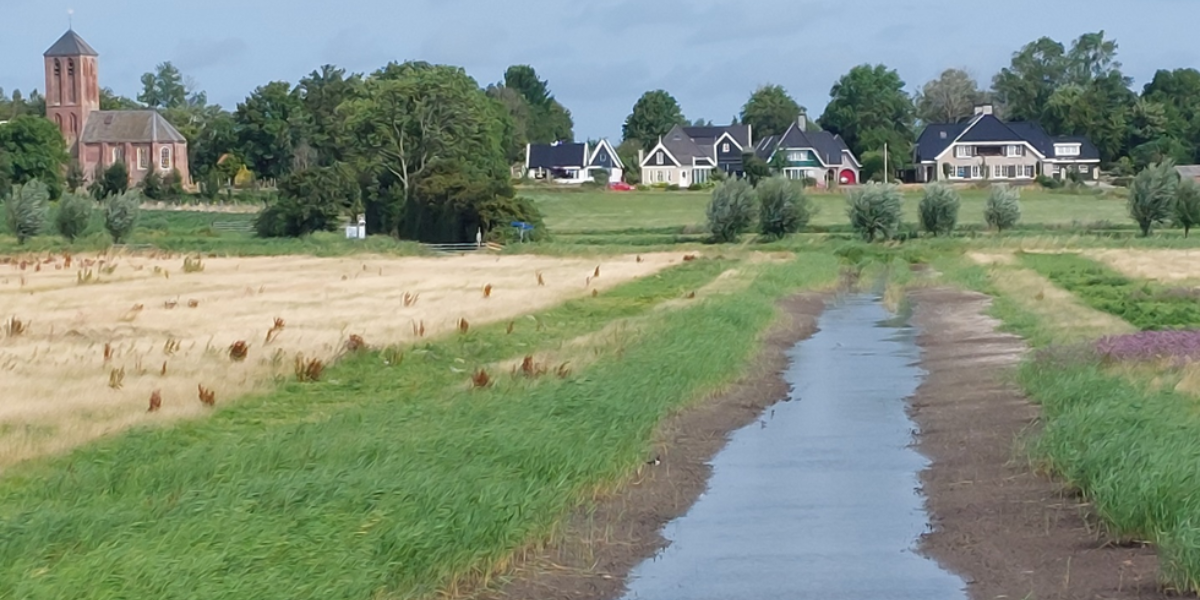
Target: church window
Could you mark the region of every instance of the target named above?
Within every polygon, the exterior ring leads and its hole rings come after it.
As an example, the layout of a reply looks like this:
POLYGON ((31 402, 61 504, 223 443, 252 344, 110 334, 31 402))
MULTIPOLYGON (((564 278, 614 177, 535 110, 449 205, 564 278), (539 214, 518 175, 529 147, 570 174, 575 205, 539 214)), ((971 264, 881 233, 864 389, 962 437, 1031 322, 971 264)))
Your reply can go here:
POLYGON ((160 168, 163 170, 167 170, 171 169, 171 147, 163 147, 160 152, 160 168))
POLYGON ((71 133, 73 137, 77 137, 79 132, 79 127, 78 118, 76 114, 72 113, 70 116, 70 123, 71 133))
POLYGON ((69 95, 69 101, 73 104, 77 102, 77 83, 75 75, 75 64, 73 60, 68 60, 68 74, 70 94, 69 95))
POLYGON ((137 168, 140 170, 146 170, 150 168, 150 152, 149 148, 143 147, 137 147, 137 168))
POLYGON ((58 59, 54 59, 54 69, 53 67, 54 76, 52 84, 54 88, 51 97, 55 99, 55 103, 59 105, 63 104, 63 97, 62 74, 61 63, 58 59))

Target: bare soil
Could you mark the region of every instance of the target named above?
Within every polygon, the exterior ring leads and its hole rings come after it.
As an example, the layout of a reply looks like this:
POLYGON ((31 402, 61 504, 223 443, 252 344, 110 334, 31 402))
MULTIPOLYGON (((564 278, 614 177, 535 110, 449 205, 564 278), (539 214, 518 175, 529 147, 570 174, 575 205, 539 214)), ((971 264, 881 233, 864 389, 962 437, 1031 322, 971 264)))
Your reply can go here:
POLYGON ((911 412, 920 427, 918 449, 932 460, 932 466, 921 475, 935 530, 923 538, 922 550, 965 578, 972 599, 1126 599, 1165 598, 1156 580, 1157 562, 1152 547, 1110 545, 1088 513, 1088 504, 1059 484, 1034 472, 1013 442, 1036 430, 1039 412, 1008 378, 1025 348, 1020 338, 994 331, 998 322, 984 315, 990 301, 985 295, 935 288, 914 293, 926 379, 911 402, 911 412))
POLYGON ((787 397, 789 388, 780 375, 787 365, 786 351, 816 331, 817 319, 824 308, 826 295, 805 293, 781 304, 786 318, 767 336, 752 371, 725 392, 705 400, 667 420, 661 428, 655 445, 658 464, 646 464, 632 482, 573 515, 555 544, 530 551, 504 581, 476 597, 488 600, 510 599, 601 600, 619 597, 624 590, 625 577, 635 566, 667 545, 660 531, 670 521, 684 514, 704 491, 711 473, 709 461, 726 444, 728 434, 752 422, 769 406, 787 397))

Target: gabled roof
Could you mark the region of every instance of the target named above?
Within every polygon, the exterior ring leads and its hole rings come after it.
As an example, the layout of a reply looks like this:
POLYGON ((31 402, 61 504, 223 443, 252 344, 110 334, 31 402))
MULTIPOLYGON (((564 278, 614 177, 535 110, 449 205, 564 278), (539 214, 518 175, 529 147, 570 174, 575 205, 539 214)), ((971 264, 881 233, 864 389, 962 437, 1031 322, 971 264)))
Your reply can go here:
MULTIPOLYGON (((658 145, 662 147, 682 166, 690 166, 698 162, 713 162, 713 158, 710 153, 711 145, 707 151, 699 145, 686 133, 685 128, 677 125, 661 138, 658 145)), ((647 158, 653 155, 653 151, 647 154, 647 158)))
POLYGON ((697 127, 683 127, 684 132, 698 144, 702 146, 715 144, 723 135, 727 134, 743 149, 749 148, 751 140, 751 130, 749 125, 739 124, 738 125, 697 127))
POLYGON ((535 168, 546 169, 572 167, 583 168, 588 162, 589 158, 586 143, 559 143, 557 144, 532 144, 528 147, 527 168, 533 169, 535 168))
POLYGON ((186 143, 184 136, 155 110, 138 110, 136 111, 95 111, 88 116, 80 139, 81 143, 120 142, 138 143, 143 142, 163 142, 186 143))
POLYGON ((1084 136, 1066 136, 1052 137, 1036 122, 1016 122, 1004 123, 992 114, 980 114, 966 122, 950 124, 930 124, 922 133, 917 142, 917 161, 922 162, 934 162, 952 143, 981 143, 1026 142, 1045 158, 1055 159, 1055 143, 1078 143, 1081 147, 1079 156, 1062 157, 1073 160, 1100 160, 1099 150, 1084 136))
POLYGON ((591 151, 587 161, 588 166, 592 166, 600 152, 603 149, 607 151, 616 168, 624 169, 624 164, 617 153, 615 148, 605 139, 601 139, 591 151))
POLYGON ((822 164, 828 166, 843 165, 843 156, 848 153, 852 161, 857 163, 857 159, 853 155, 841 137, 826 131, 806 131, 794 122, 781 136, 773 136, 756 145, 756 155, 765 160, 769 159, 772 154, 779 149, 794 150, 812 150, 822 164))
POLYGON ((98 56, 98 54, 91 46, 72 30, 69 30, 43 54, 48 57, 89 56, 98 56))

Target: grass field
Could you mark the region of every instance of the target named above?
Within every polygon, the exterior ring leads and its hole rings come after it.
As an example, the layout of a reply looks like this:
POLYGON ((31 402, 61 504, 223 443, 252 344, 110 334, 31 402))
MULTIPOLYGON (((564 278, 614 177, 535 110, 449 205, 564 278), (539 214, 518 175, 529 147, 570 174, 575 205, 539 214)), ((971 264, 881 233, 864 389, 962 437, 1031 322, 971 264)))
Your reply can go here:
POLYGON ((792 289, 831 286, 838 274, 838 261, 827 252, 786 260, 698 260, 517 320, 511 334, 502 323, 411 346, 352 356, 330 368, 321 384, 295 384, 219 408, 209 418, 184 421, 172 427, 142 427, 58 457, 27 461, 9 471, 0 490, 0 586, 17 598, 71 598, 86 588, 90 598, 157 597, 339 599, 430 597, 460 581, 475 581, 508 564, 516 549, 549 536, 564 513, 598 491, 620 483, 644 461, 656 424, 666 415, 726 384, 743 370, 764 328, 776 317, 775 300, 792 289), (503 367, 526 356, 551 356, 590 343, 590 359, 534 377, 503 367), (482 368, 491 372, 491 386, 472 390, 472 373, 482 368))
MULTIPOLYGON (((592 232, 670 228, 701 228, 706 220, 705 212, 711 192, 619 192, 585 191, 549 192, 541 190, 530 190, 522 193, 536 200, 545 215, 547 225, 553 233, 592 232)), ((1128 217, 1124 198, 1112 195, 1071 194, 1038 190, 1022 190, 1022 225, 1069 227, 1073 225, 1110 223, 1119 226, 1133 226, 1128 217)), ((818 227, 842 226, 846 224, 844 195, 840 193, 810 193, 817 213, 811 225, 818 227)), ((986 190, 967 190, 962 192, 963 203, 960 212, 960 224, 983 226, 983 207, 987 194, 986 190)), ((916 224, 920 192, 905 192, 905 221, 916 224)))

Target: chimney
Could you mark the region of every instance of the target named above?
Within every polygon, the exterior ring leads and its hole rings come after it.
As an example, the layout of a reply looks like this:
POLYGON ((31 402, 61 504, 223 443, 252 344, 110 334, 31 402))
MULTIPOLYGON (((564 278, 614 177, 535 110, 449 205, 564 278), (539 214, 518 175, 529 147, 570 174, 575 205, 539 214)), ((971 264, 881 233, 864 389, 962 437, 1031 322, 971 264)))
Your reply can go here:
POLYGON ((645 156, 644 149, 639 149, 638 152, 638 162, 639 166, 643 164, 645 161, 645 156))
POLYGON ((994 115, 994 108, 992 104, 982 104, 975 106, 974 114, 977 116, 980 115, 994 115))
POLYGON ((802 113, 797 117, 797 123, 799 130, 803 132, 807 130, 807 118, 806 114, 802 113))

